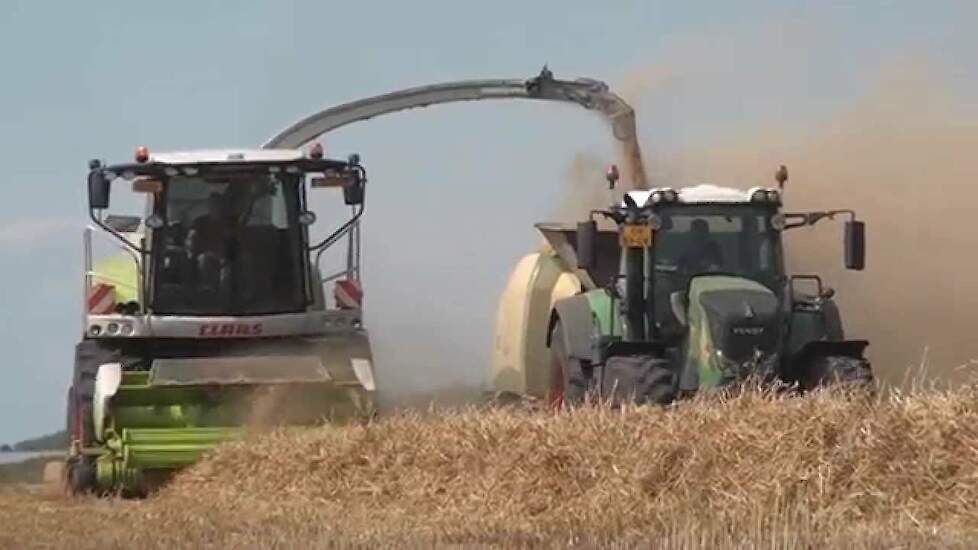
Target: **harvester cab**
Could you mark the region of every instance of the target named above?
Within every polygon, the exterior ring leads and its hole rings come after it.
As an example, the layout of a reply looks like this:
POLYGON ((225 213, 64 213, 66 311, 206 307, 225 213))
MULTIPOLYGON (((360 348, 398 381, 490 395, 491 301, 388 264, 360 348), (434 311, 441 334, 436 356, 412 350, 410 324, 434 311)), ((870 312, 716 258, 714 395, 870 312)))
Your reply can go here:
POLYGON ((71 490, 141 491, 253 424, 306 425, 329 419, 369 418, 373 413, 374 384, 371 351, 362 321, 359 222, 364 210, 365 171, 355 155, 345 161, 325 159, 317 142, 305 150, 275 149, 151 154, 144 146, 137 149, 134 162, 107 166, 92 160, 87 183, 91 224, 85 231, 84 327, 68 397, 68 430, 72 443, 66 471, 71 490), (308 209, 307 192, 321 188, 339 188, 351 213, 323 241, 311 242, 310 229, 317 216, 308 209), (146 196, 143 219, 108 215, 111 188, 123 185, 146 196), (125 252, 99 263, 93 260, 93 237, 101 231, 125 252), (321 274, 323 251, 344 243, 346 263, 335 273, 321 274), (332 285, 333 299, 328 299, 323 285, 332 285))
MULTIPOLYGON (((786 274, 782 232, 837 217, 846 217, 844 236, 846 268, 862 270, 865 256, 865 226, 851 210, 799 213, 782 212, 782 199, 787 170, 777 171, 778 188, 755 187, 746 191, 711 185, 626 192, 620 204, 592 212, 588 220, 577 225, 539 224, 553 252, 524 261, 539 263, 528 282, 515 271, 501 305, 497 342, 507 342, 505 323, 513 324, 505 304, 519 296, 542 296, 523 311, 532 312, 514 324, 526 332, 523 356, 508 355, 498 346, 494 371, 496 389, 527 392, 557 402, 582 400, 590 392, 614 400, 635 399, 641 402, 667 403, 679 396, 727 386, 750 377, 768 381, 779 380, 810 389, 837 381, 867 383, 872 380, 868 361, 863 356, 867 341, 845 339, 837 306, 818 276, 786 274), (547 354, 533 348, 535 337, 546 339, 547 354), (612 227, 598 230, 598 220, 609 220, 612 227), (546 330, 539 313, 547 305, 546 330), (814 285, 815 294, 803 292, 814 285)), ((608 171, 610 187, 614 188, 617 170, 608 171)))

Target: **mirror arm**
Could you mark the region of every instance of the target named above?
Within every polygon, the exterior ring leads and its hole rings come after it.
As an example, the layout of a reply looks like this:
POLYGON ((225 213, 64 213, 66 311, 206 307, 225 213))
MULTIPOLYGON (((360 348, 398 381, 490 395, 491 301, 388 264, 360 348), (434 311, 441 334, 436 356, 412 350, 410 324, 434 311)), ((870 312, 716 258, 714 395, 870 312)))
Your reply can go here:
MULTIPOLYGON (((317 263, 324 250, 333 244, 349 230, 359 219, 363 214, 365 207, 365 201, 359 205, 359 207, 353 217, 324 239, 318 243, 307 248, 311 251, 318 250, 317 259, 317 263)), ((365 184, 366 180, 366 171, 361 165, 354 163, 351 167, 353 171, 358 173, 361 185, 365 184)))
POLYGON ((817 211, 801 213, 789 213, 785 214, 785 218, 801 218, 800 221, 786 224, 785 229, 790 229, 805 226, 812 226, 824 219, 834 219, 836 215, 844 214, 848 216, 850 221, 856 221, 856 215, 853 209, 840 209, 839 210, 821 211, 817 211))
POLYGON ((95 213, 95 209, 89 208, 89 217, 96 225, 112 235, 127 247, 142 256, 146 255, 146 251, 142 248, 132 243, 128 240, 120 233, 113 228, 102 221, 95 213))
POLYGON ((364 205, 360 205, 358 210, 353 217, 327 237, 318 243, 309 247, 310 251, 317 250, 316 263, 318 265, 321 255, 340 238, 349 231, 362 215, 364 211, 364 205))
POLYGON ((619 224, 624 221, 624 216, 618 213, 612 211, 602 210, 591 210, 589 213, 589 220, 594 220, 596 215, 600 215, 607 219, 611 219, 613 221, 619 224))

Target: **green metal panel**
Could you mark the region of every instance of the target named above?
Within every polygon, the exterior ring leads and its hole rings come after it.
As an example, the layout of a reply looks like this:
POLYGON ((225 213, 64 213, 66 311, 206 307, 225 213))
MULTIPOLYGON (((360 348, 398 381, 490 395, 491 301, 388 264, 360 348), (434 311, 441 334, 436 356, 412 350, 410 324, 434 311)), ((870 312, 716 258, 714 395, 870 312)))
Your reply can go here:
POLYGON ((145 484, 145 470, 173 471, 196 462, 204 454, 223 442, 241 435, 242 430, 234 428, 142 429, 123 429, 120 434, 112 431, 106 445, 111 452, 101 455, 96 462, 96 478, 99 488, 106 491, 117 489, 140 490, 145 484))
POLYGON ((619 302, 618 300, 613 300, 609 293, 603 289, 596 289, 585 293, 597 325, 596 329, 600 335, 622 335, 622 329, 619 302))
POLYGON ((713 276, 696 278, 690 283, 688 320, 689 324, 689 343, 684 365, 685 372, 696 372, 699 389, 714 388, 721 385, 724 375, 716 353, 716 347, 709 325, 709 319, 701 300, 703 294, 718 290, 739 290, 771 292, 765 287, 754 281, 739 277, 717 275, 713 276))
POLYGON ((130 255, 124 253, 105 258, 94 263, 93 270, 95 283, 103 283, 115 286, 117 303, 126 303, 132 301, 139 301, 138 290, 138 268, 135 261, 130 255))

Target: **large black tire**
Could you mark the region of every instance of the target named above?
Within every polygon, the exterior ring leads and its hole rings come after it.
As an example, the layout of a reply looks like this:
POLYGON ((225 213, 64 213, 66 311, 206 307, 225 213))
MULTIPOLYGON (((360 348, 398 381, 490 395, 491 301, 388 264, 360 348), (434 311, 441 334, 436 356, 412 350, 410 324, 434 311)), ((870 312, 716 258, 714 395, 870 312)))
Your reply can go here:
POLYGON ((579 359, 570 357, 564 341, 564 331, 561 322, 558 318, 551 332, 550 357, 550 383, 548 397, 548 402, 551 406, 558 407, 565 405, 576 405, 584 402, 592 385, 592 369, 579 359))
POLYGON ((872 387, 874 379, 870 364, 864 359, 845 356, 824 356, 813 359, 802 379, 802 387, 809 390, 824 387, 840 385, 855 389, 872 387))
POLYGON ((637 404, 653 404, 664 405, 674 401, 677 390, 677 379, 668 359, 645 356, 620 356, 609 358, 603 368, 601 387, 602 398, 614 406, 629 402, 637 404))
POLYGON ((76 346, 74 370, 72 381, 73 406, 69 404, 69 416, 74 412, 75 417, 72 423, 73 427, 69 432, 73 438, 81 442, 82 446, 90 446, 94 440, 94 424, 92 414, 92 403, 94 395, 95 378, 100 365, 106 363, 117 362, 121 360, 121 354, 117 349, 113 349, 93 340, 86 340, 81 342, 76 346))
MULTIPOLYGON (((71 443, 83 447, 91 447, 94 442, 94 421, 92 408, 96 373, 101 364, 120 361, 121 353, 117 350, 109 348, 96 341, 86 340, 76 346, 72 384, 68 391, 67 400, 67 432, 71 443)), ((94 488, 95 481, 94 466, 91 460, 82 456, 69 456, 65 470, 67 489, 72 493, 81 493, 89 491, 94 488)))

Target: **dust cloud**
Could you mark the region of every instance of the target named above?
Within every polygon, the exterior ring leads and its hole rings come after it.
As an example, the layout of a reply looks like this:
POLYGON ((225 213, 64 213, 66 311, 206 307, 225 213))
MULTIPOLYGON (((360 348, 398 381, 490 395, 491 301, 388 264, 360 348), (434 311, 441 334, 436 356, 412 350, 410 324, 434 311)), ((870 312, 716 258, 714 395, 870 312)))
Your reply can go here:
POLYGON ((869 353, 879 378, 894 385, 920 378, 961 383, 978 372, 978 340, 973 336, 978 319, 978 256, 976 252, 975 210, 978 205, 978 121, 965 102, 956 98, 929 79, 906 75, 887 79, 848 108, 802 132, 767 128, 668 156, 645 153, 655 168, 650 184, 688 185, 703 182, 737 185, 773 185, 776 166, 786 163, 791 175, 784 191, 787 211, 851 208, 867 223, 867 268, 861 273, 843 269, 842 221, 824 220, 815 227, 792 229, 787 238, 789 268, 795 273, 819 273, 837 292, 848 337, 870 339, 869 353))

